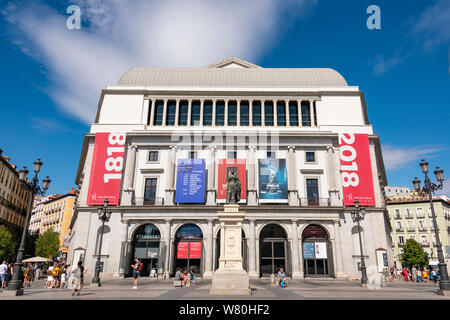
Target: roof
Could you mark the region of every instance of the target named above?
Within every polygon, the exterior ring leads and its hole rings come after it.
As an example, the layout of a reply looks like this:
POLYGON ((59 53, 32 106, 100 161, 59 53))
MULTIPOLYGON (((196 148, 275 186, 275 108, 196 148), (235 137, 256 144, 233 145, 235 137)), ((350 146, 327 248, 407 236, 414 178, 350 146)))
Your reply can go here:
POLYGON ((135 67, 127 71, 119 80, 118 85, 125 86, 167 86, 212 87, 349 87, 343 76, 333 69, 327 68, 263 68, 238 58, 233 57, 210 65, 205 67, 193 68, 171 67, 135 67))

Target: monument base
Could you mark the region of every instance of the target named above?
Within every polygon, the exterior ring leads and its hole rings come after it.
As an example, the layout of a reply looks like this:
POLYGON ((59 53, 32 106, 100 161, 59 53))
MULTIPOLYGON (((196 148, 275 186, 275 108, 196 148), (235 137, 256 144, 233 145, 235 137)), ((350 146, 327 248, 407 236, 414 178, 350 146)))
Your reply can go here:
POLYGON ((212 282, 212 286, 210 292, 211 295, 251 295, 251 290, 249 284, 249 277, 247 273, 243 269, 239 270, 222 270, 218 269, 213 275, 212 282))

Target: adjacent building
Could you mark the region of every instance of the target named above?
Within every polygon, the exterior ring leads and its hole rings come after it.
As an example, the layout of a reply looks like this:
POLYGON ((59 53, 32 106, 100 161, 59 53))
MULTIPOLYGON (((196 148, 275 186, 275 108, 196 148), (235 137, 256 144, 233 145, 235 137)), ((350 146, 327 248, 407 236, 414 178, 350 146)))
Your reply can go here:
POLYGON ((32 211, 29 224, 28 229, 31 234, 40 232, 41 223, 44 209, 45 202, 49 200, 51 198, 49 197, 54 197, 54 195, 50 196, 36 196, 34 200, 33 205, 32 211))
POLYGON ((404 196, 408 196, 411 192, 411 189, 406 187, 387 186, 386 185, 384 189, 386 197, 404 196))
MULTIPOLYGON (((414 194, 404 197, 396 197, 388 198, 387 205, 391 223, 395 266, 401 266, 400 259, 400 255, 403 251, 402 247, 406 242, 407 239, 412 238, 420 243, 429 256, 430 264, 436 266, 438 263, 435 229, 433 222, 430 204, 428 197, 422 197, 414 194)), ((450 257, 450 205, 449 198, 444 196, 433 197, 433 204, 435 211, 440 240, 441 240, 443 251, 447 264, 450 257)))
POLYGON ((243 224, 243 264, 251 277, 266 277, 284 267, 290 277, 359 278, 360 249, 358 235, 361 230, 368 273, 372 274, 393 263, 389 219, 382 190, 387 183, 378 134, 374 133, 368 118, 364 96, 358 86, 349 86, 341 74, 331 69, 264 68, 237 58, 231 58, 206 67, 194 68, 138 67, 126 72, 116 85, 108 85, 101 93, 96 117, 84 139, 76 179, 80 191, 71 228, 68 261, 73 263, 83 259, 89 273, 86 278, 92 277, 97 256, 101 253, 102 277, 125 277, 131 274, 130 265, 136 256, 144 262, 143 276, 173 276, 177 268, 193 267, 198 275, 208 279, 217 268, 220 248, 220 226, 217 215, 226 199, 226 177, 232 170, 236 172, 242 184, 240 207, 246 214, 243 224), (356 198, 367 210, 359 231, 351 216, 356 198), (102 230, 97 210, 107 198, 110 202, 111 217, 102 230))
POLYGON ((10 163, 10 158, 2 155, 2 151, 0 148, 0 225, 2 224, 19 230, 23 230, 29 200, 31 196, 31 191, 27 188, 22 188, 24 182, 20 181, 16 165, 10 163))

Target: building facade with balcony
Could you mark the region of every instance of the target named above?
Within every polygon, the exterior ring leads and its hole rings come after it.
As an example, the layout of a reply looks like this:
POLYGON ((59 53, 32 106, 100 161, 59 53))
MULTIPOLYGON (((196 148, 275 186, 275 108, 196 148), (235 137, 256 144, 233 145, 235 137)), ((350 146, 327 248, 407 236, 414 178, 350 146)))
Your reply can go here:
MULTIPOLYGON (((400 255, 403 251, 402 247, 406 242, 407 239, 412 238, 421 243, 424 250, 429 255, 430 265, 437 265, 438 263, 436 240, 430 204, 428 198, 421 197, 414 193, 404 197, 390 197, 387 201, 387 208, 390 216, 395 264, 401 267, 400 255)), ((448 198, 444 196, 433 197, 433 202, 438 226, 439 234, 442 245, 443 253, 447 263, 450 257, 450 203, 448 198)))
MULTIPOLYGON (((97 206, 87 205, 96 133, 110 132, 126 134, 119 203, 109 207, 113 214, 105 226, 101 251, 102 277, 125 277, 131 275, 130 266, 134 257, 140 257, 144 263, 143 276, 173 276, 177 268, 194 267, 195 272, 205 278, 211 277, 218 264, 220 241, 220 225, 217 215, 225 201, 223 176, 228 169, 238 170, 243 187, 240 210, 247 212, 243 224, 243 249, 244 267, 251 277, 269 276, 283 266, 290 277, 359 278, 360 251, 357 228, 350 215, 354 208, 344 206, 340 162, 339 133, 351 132, 368 134, 372 177, 376 205, 367 209, 366 218, 360 223, 367 266, 374 269, 392 260, 389 225, 382 188, 387 184, 379 140, 368 119, 364 97, 358 87, 350 86, 339 73, 331 69, 281 69, 263 68, 237 58, 231 58, 203 68, 167 68, 139 67, 127 71, 116 85, 108 86, 102 91, 96 118, 84 140, 76 180, 80 192, 72 225, 68 259, 72 264, 83 258, 91 277, 95 268, 95 258, 99 252, 101 222, 98 218, 97 206), (185 194, 196 191, 183 189, 183 162, 204 163, 203 195, 199 203, 191 203, 185 194), (286 192, 271 199, 266 198, 267 187, 282 183, 271 167, 272 163, 285 171, 286 192)), ((196 188, 200 185, 194 181, 191 186, 196 188)))
POLYGON ((17 230, 23 230, 29 200, 31 196, 31 191, 20 186, 24 184, 20 180, 16 165, 10 163, 10 158, 2 155, 2 151, 0 148, 0 225, 4 225, 17 230))

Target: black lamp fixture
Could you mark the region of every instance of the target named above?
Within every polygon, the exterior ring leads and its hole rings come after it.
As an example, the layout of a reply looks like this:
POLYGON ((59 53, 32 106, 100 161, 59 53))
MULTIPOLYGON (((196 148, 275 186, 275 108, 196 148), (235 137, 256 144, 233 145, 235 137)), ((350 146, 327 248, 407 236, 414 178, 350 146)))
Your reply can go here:
POLYGON ((352 220, 357 223, 358 227, 358 231, 360 247, 361 263, 361 286, 367 286, 368 281, 365 263, 363 249, 361 235, 360 221, 364 220, 364 219, 366 212, 365 208, 360 206, 359 201, 355 199, 354 203, 355 211, 351 212, 352 220))
POLYGON ((101 257, 101 254, 102 244, 104 229, 104 224, 109 221, 112 213, 112 211, 108 211, 108 207, 109 201, 110 200, 106 199, 103 206, 98 208, 98 212, 99 220, 102 221, 102 226, 100 238, 99 247, 97 255, 97 259, 96 263, 94 276, 92 280, 92 283, 97 283, 100 288, 101 284, 100 277, 101 257))

